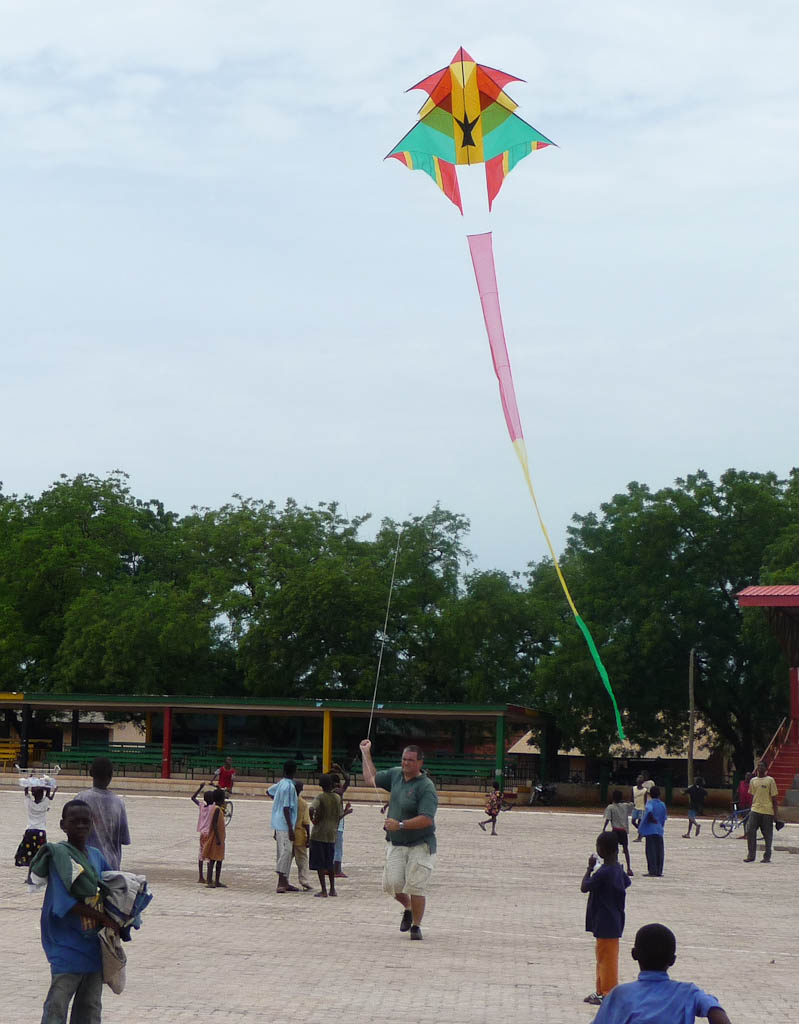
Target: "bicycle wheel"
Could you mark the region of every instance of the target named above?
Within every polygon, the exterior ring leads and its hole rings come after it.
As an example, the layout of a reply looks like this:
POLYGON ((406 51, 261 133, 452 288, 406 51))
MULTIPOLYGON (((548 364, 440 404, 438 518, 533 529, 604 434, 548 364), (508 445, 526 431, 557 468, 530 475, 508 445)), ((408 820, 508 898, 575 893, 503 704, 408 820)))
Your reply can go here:
POLYGON ((715 837, 722 838, 729 836, 732 832, 735 826, 732 816, 728 815, 720 816, 715 817, 712 823, 712 830, 715 837))
POLYGON ((224 806, 224 814, 226 826, 230 824, 233 814, 233 803, 231 800, 227 800, 224 806))

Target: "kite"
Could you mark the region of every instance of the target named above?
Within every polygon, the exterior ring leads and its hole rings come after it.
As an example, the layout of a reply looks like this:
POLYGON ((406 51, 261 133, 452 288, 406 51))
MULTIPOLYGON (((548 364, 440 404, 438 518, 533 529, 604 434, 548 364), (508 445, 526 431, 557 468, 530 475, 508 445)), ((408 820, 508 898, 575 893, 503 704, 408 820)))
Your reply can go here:
MULTIPOLYGON (((463 214, 456 167, 484 163, 489 211, 509 172, 529 153, 555 144, 515 114, 517 106, 503 89, 508 83, 523 80, 475 62, 461 46, 449 65, 412 86, 429 94, 419 113, 419 121, 385 157, 397 159, 410 169, 424 170, 463 214)), ((532 481, 502 320, 496 276, 491 232, 467 236, 505 421, 564 595, 611 701, 620 738, 625 739, 620 713, 606 670, 592 636, 572 598, 540 510, 532 481)))
POLYGON ((411 88, 427 91, 429 98, 419 111, 419 121, 386 157, 397 159, 411 169, 424 170, 438 185, 449 199, 463 212, 455 165, 485 164, 489 211, 507 175, 526 155, 554 143, 513 113, 518 106, 503 90, 509 82, 523 80, 475 62, 461 47, 449 66, 429 76, 411 88))

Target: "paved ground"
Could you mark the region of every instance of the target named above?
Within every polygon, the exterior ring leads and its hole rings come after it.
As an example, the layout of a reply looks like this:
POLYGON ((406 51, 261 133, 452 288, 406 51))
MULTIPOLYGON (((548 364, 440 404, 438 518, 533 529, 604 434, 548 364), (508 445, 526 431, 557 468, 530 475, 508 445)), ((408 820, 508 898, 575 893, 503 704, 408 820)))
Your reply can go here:
MULTIPOLYGON (((383 842, 377 805, 357 805, 347 824, 345 859, 349 878, 341 882, 339 899, 319 900, 308 894, 274 894, 274 845, 265 825, 270 807, 265 800, 237 800, 223 876, 230 888, 210 891, 196 884, 196 812, 187 797, 126 796, 134 844, 125 854, 124 867, 147 874, 155 895, 144 926, 128 947, 128 988, 120 997, 104 991, 104 1024, 209 1022, 329 1024, 377 1024, 393 1018, 427 1024, 467 1024, 516 1019, 531 1024, 562 1024, 592 1020, 593 1012, 581 1000, 593 987, 593 940, 583 931, 585 900, 578 885, 602 819, 583 814, 517 810, 502 815, 497 839, 479 832, 477 810, 448 808, 439 815, 440 854, 422 944, 398 932, 399 908, 378 890, 383 842)), ((707 825, 699 840, 681 840, 682 819, 667 825, 665 878, 643 878, 643 844, 633 845, 635 877, 628 893, 628 925, 622 944, 621 980, 635 979, 629 951, 636 927, 655 920, 669 924, 678 936, 678 961, 672 976, 695 981, 719 997, 734 1022, 795 1023, 799 1001, 796 886, 799 858, 799 826, 788 825, 778 838, 773 864, 742 864, 746 844, 734 838, 714 839, 707 825)), ((41 897, 27 895, 22 886, 23 869, 13 868, 13 853, 25 825, 20 793, 0 791, 0 961, 6 966, 0 1021, 38 1022, 49 975, 37 933, 41 897)), ((59 792, 52 815, 51 839, 57 837, 58 810, 68 796, 59 792)))

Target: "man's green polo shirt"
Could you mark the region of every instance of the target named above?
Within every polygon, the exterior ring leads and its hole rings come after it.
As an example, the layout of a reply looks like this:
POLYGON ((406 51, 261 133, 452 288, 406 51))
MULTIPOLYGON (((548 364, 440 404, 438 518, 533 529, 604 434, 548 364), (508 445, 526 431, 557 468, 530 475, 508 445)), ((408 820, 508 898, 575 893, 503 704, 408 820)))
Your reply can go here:
MULTIPOLYGON (((401 767, 395 767, 375 773, 375 785, 390 792, 390 797, 387 816, 400 822, 423 814, 434 820, 438 805, 438 798, 435 786, 429 776, 422 774, 408 781, 404 780, 401 767)), ((424 842, 428 844, 431 854, 436 852, 435 823, 424 829, 403 829, 386 833, 386 838, 394 845, 416 845, 424 842)))

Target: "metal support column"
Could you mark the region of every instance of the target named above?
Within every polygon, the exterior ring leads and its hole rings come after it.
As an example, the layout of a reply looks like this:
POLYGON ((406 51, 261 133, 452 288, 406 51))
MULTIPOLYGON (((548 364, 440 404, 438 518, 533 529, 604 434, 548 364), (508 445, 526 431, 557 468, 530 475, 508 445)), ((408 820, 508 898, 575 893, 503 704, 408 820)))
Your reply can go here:
POLYGON ((80 724, 80 711, 76 709, 73 709, 71 717, 71 747, 78 747, 80 742, 79 728, 80 724))
POLYGON ((161 777, 168 780, 171 776, 172 738, 172 707, 164 708, 163 737, 162 770, 161 777))
POLYGON ((496 724, 496 756, 495 779, 499 784, 500 789, 504 789, 505 749, 505 716, 502 714, 497 717, 496 724))
POLYGON ((29 743, 31 727, 31 708, 27 705, 23 705, 22 711, 21 734, 20 733, 21 744, 19 758, 19 766, 22 768, 28 768, 29 750, 29 743))
POLYGON ((324 772, 329 772, 332 766, 333 750, 333 717, 331 709, 323 709, 323 740, 322 763, 324 772))

